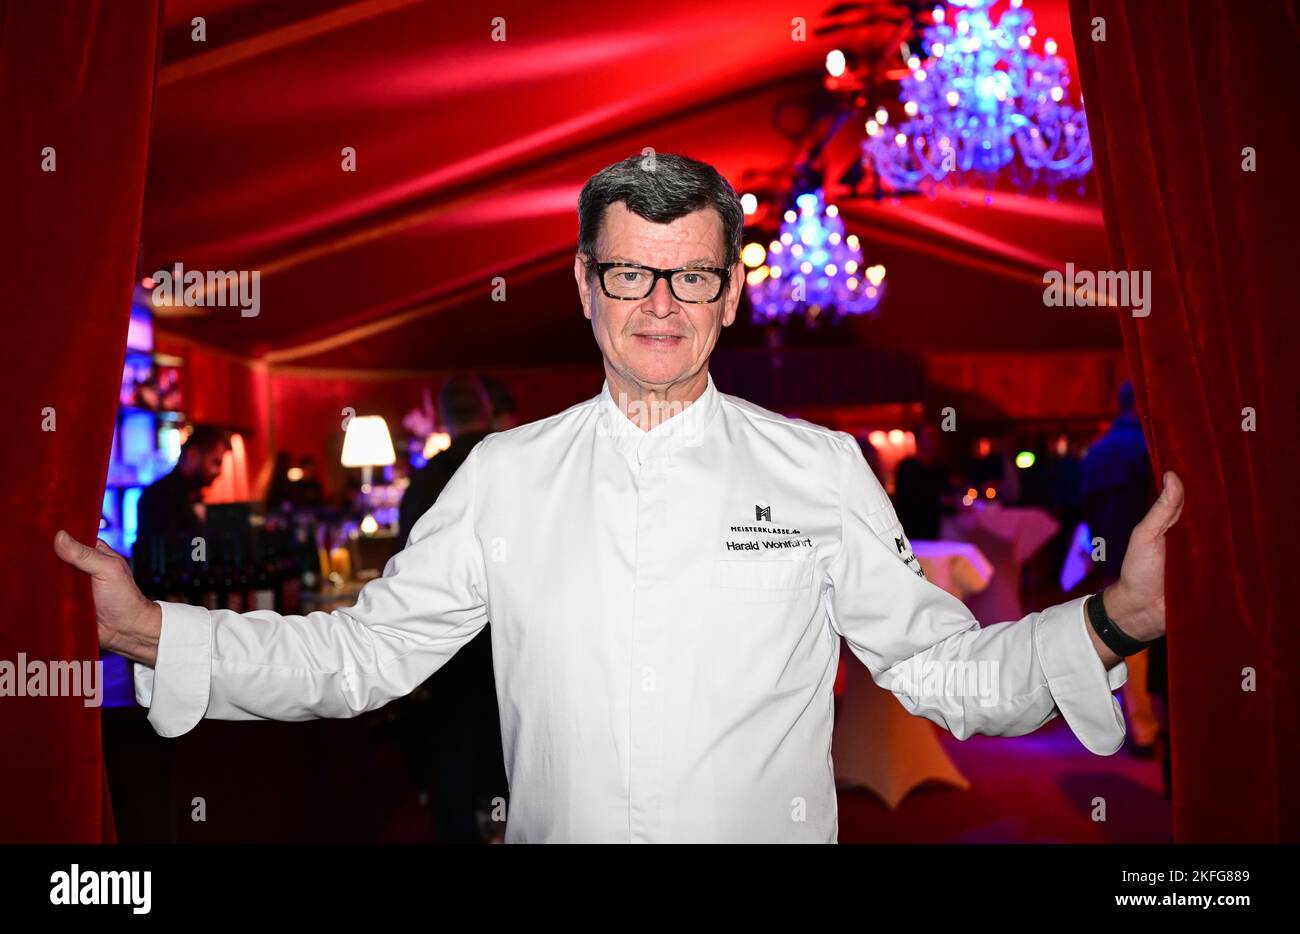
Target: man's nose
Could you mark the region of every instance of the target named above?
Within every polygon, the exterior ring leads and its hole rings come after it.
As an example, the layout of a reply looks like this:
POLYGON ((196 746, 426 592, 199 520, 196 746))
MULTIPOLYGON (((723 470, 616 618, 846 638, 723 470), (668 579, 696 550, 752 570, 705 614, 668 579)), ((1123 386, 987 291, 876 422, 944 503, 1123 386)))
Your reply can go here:
POLYGON ((671 313, 675 310, 675 300, 671 292, 669 281, 665 278, 660 278, 655 284, 650 295, 646 299, 646 308, 657 316, 664 316, 671 313))

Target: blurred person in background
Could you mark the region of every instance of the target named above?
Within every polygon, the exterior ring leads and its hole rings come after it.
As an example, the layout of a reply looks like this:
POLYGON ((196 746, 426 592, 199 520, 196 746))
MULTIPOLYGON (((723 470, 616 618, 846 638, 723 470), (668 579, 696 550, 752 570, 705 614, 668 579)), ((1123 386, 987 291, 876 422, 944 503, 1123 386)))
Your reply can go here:
MULTIPOLYGON (((495 798, 505 800, 507 791, 488 622, 479 633, 395 709, 399 718, 403 712, 412 729, 404 731, 417 769, 426 749, 432 749, 435 777, 431 803, 435 840, 440 843, 486 843, 505 832, 502 823, 491 821, 495 798)), ((495 427, 493 398, 481 378, 460 374, 449 377, 439 394, 438 409, 443 426, 452 437, 451 445, 414 473, 400 505, 399 549, 405 548, 413 525, 433 506, 441 492, 477 444, 495 427)))
POLYGON ((1058 519, 1066 531, 1072 530, 1084 519, 1083 486, 1083 449, 1081 444, 1072 440, 1063 440, 1059 445, 1064 448, 1062 453, 1049 458, 1050 481, 1052 493, 1051 497, 1058 519))
POLYGON ((452 439, 449 447, 432 457, 425 466, 412 472, 409 485, 401 501, 398 540, 399 548, 404 548, 412 528, 419 519, 434 503, 450 478, 461 465, 475 445, 493 430, 493 404, 487 389, 479 377, 467 374, 455 374, 446 379, 438 399, 438 411, 441 424, 452 439))
POLYGON ((284 503, 292 503, 292 483, 289 477, 289 472, 292 465, 292 457, 288 451, 279 451, 275 456, 269 479, 265 501, 267 513, 274 513, 279 511, 284 503))
POLYGON ((203 534, 206 523, 206 516, 201 497, 204 489, 212 484, 220 474, 224 457, 231 448, 226 433, 210 425, 196 425, 183 445, 176 465, 171 472, 158 480, 141 493, 138 504, 138 530, 134 554, 138 561, 149 558, 149 549, 156 543, 163 548, 179 539, 187 540, 203 534))
POLYGON ((502 381, 489 375, 482 375, 480 378, 491 400, 492 406, 492 431, 504 431, 521 424, 515 399, 508 386, 502 381))
MULTIPOLYGON (((1107 431, 1089 449, 1082 464, 1082 483, 1084 518, 1094 543, 1099 537, 1104 543, 1104 558, 1096 561, 1096 573, 1105 585, 1117 580, 1126 554, 1131 533, 1156 498, 1152 469, 1142 428, 1135 406, 1135 397, 1131 382, 1125 380, 1117 394, 1118 414, 1107 431)), ((1152 702, 1152 693, 1164 696, 1166 689, 1163 684, 1148 685, 1148 663, 1155 653, 1163 655, 1165 644, 1163 638, 1153 646, 1127 659, 1131 675, 1123 690, 1132 730, 1132 742, 1139 752, 1151 753, 1161 735, 1168 735, 1152 702)))
POLYGON ((856 436, 856 440, 866 462, 876 477, 884 477, 886 473, 880 453, 868 439, 856 436))
POLYGON ((950 495, 948 469, 939 463, 940 437, 937 427, 928 423, 921 426, 916 435, 916 454, 900 462, 897 468, 894 503, 897 515, 903 526, 914 539, 939 540, 940 526, 946 502, 950 495))

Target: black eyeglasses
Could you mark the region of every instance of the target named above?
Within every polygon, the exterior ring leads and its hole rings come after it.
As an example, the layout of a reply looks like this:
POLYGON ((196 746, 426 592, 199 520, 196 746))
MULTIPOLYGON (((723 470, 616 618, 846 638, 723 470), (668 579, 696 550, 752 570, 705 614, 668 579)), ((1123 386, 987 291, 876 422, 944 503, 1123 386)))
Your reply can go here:
POLYGON ((671 293, 680 302, 701 304, 717 301, 730 278, 730 270, 719 267, 695 266, 664 269, 623 262, 596 262, 588 258, 587 263, 597 269, 604 294, 613 299, 633 301, 645 299, 650 295, 660 278, 667 279, 671 293))

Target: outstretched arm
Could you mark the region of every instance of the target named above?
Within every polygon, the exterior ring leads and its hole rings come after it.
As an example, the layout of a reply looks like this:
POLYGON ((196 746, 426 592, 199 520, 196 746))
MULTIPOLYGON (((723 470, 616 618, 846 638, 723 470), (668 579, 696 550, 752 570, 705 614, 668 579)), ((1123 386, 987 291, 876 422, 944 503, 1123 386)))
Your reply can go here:
MULTIPOLYGON (((1085 616, 1082 598, 1019 619, 982 626, 958 599, 923 579, 889 499, 850 438, 846 440, 841 472, 842 532, 840 545, 828 568, 830 621, 881 686, 893 692, 909 712, 929 718, 962 739, 975 733, 1010 735, 1026 734, 1061 713, 1086 747, 1097 754, 1112 754, 1124 741, 1124 720, 1111 693, 1123 684, 1128 671, 1118 656, 1101 654, 1085 616)), ((1134 638, 1148 639, 1158 612, 1163 632, 1163 603, 1155 604, 1154 579, 1163 593, 1163 536, 1181 509, 1181 485, 1168 483, 1168 498, 1145 522, 1141 538, 1134 532, 1134 572, 1119 590, 1107 593, 1106 606, 1117 623, 1132 625, 1134 638)))
POLYGON ((480 631, 487 620, 485 571, 474 527, 477 447, 434 505, 415 525, 408 546, 389 561, 383 576, 365 585, 352 608, 287 616, 264 610, 243 613, 147 600, 136 587, 125 561, 100 541, 90 549, 60 532, 54 546, 63 559, 91 576, 101 645, 145 665, 136 671, 136 699, 150 709, 149 719, 158 733, 172 737, 188 731, 202 718, 297 720, 324 717, 352 717, 412 691, 480 631))

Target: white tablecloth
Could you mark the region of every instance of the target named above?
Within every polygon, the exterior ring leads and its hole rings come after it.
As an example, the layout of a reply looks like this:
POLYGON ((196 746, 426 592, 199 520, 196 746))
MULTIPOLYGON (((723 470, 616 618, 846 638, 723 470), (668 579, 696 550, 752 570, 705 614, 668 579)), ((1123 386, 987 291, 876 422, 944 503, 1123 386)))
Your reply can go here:
POLYGON ((978 620, 984 625, 1020 619, 1024 614, 1020 600, 1021 569, 1024 563, 1049 541, 1059 528, 1057 521, 1045 510, 1035 507, 1011 507, 981 502, 943 520, 941 530, 944 540, 974 544, 993 566, 994 574, 987 588, 964 601, 978 620))
MULTIPOLYGON (((971 786, 939 743, 936 724, 908 713, 891 693, 876 685, 860 661, 844 648, 845 684, 833 737, 832 754, 837 782, 842 787, 868 787, 893 811, 908 793, 925 781, 941 781, 965 790, 971 786)), ((976 546, 962 542, 912 541, 913 548, 928 579, 964 601, 987 586, 994 571, 992 565, 976 546)))
POLYGON ((928 580, 964 601, 969 597, 979 593, 987 588, 994 573, 994 567, 980 550, 973 544, 957 541, 912 541, 913 549, 919 560, 928 580))

